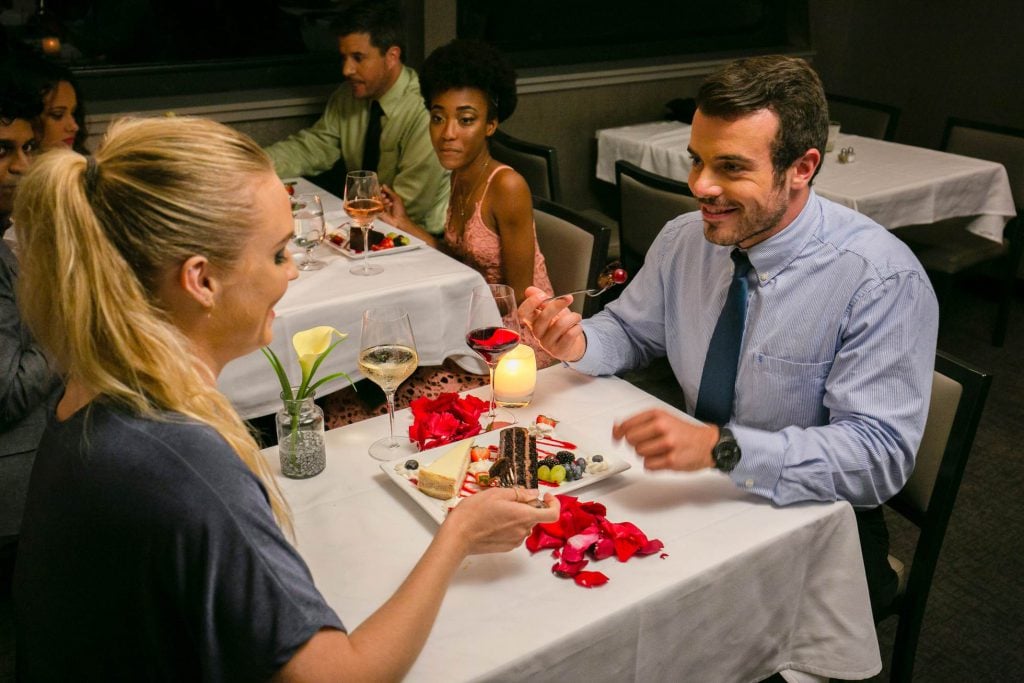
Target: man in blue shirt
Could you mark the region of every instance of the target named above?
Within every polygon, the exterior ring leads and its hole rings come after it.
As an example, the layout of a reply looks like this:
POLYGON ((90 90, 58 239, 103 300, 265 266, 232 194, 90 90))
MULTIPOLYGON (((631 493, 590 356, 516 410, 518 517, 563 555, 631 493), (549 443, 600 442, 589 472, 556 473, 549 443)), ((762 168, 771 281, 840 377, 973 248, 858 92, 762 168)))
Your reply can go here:
POLYGON ((686 396, 686 410, 705 422, 684 421, 662 410, 647 410, 614 426, 613 436, 627 440, 649 469, 694 470, 715 467, 727 472, 737 485, 781 505, 804 501, 848 500, 857 511, 872 606, 879 608, 893 597, 897 579, 887 563, 888 537, 879 505, 899 491, 911 473, 926 419, 936 345, 938 310, 933 290, 919 263, 901 242, 867 217, 817 196, 810 185, 822 162, 827 133, 827 106, 819 78, 801 58, 770 56, 740 60, 709 78, 699 90, 689 149, 693 162, 688 182, 702 209, 669 221, 649 250, 646 263, 617 301, 583 324, 562 299, 543 305, 541 293, 531 290, 519 313, 547 350, 585 374, 608 374, 641 366, 666 355, 686 396), (720 353, 728 344, 716 329, 733 288, 739 293, 737 337, 731 368, 722 374, 720 353))

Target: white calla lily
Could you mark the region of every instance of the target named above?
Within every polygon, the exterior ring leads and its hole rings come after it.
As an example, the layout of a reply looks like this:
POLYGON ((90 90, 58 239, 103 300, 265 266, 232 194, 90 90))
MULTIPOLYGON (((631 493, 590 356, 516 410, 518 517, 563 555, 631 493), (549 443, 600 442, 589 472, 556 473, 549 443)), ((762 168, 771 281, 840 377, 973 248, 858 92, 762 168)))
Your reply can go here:
POLYGON ((318 358, 331 347, 332 339, 337 335, 339 341, 346 339, 348 335, 328 326, 319 326, 310 329, 298 332, 292 337, 292 343, 297 355, 301 367, 304 383, 308 383, 311 371, 318 358))
POLYGON ((270 346, 261 349, 277 374, 282 390, 282 396, 286 401, 299 400, 309 397, 320 385, 342 376, 352 384, 350 377, 345 372, 337 372, 313 382, 313 377, 320 365, 338 343, 346 339, 349 335, 329 326, 320 326, 298 332, 292 337, 292 344, 297 354, 302 372, 301 382, 294 390, 280 361, 270 346))

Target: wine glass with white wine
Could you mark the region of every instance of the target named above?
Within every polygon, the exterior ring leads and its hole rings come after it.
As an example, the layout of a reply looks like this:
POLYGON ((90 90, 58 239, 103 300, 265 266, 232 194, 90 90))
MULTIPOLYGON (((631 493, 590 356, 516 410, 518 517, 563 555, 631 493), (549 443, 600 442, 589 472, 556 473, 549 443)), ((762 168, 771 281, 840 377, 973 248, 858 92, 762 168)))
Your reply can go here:
POLYGON ((293 232, 293 242, 305 251, 303 260, 297 264, 297 268, 304 271, 317 270, 326 266, 325 262, 312 258, 312 252, 324 239, 326 232, 323 207, 319 195, 315 193, 301 193, 292 197, 293 232))
MULTIPOLYGON (((345 186, 344 207, 352 222, 362 230, 363 240, 363 256, 361 265, 353 266, 349 271, 355 275, 366 276, 379 274, 383 269, 378 265, 369 265, 368 258, 370 243, 370 234, 373 221, 384 209, 383 198, 379 181, 376 172, 359 170, 347 173, 345 186)), ((350 236, 349 245, 353 244, 350 236)))
POLYGON ((394 397, 398 386, 413 373, 418 364, 418 356, 409 316, 405 310, 395 307, 379 307, 366 310, 363 315, 359 359, 358 363, 362 374, 381 387, 386 396, 390 427, 390 435, 375 442, 369 447, 369 454, 375 459, 387 461, 417 452, 418 448, 415 442, 404 436, 396 436, 394 432, 394 397))

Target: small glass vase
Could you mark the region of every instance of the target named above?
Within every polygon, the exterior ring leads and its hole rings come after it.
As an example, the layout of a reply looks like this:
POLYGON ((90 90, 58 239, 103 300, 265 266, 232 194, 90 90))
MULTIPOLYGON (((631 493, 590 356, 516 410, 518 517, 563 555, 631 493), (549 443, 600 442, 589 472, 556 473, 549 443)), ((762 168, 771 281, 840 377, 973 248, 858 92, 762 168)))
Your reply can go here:
POLYGON ((295 479, 302 479, 312 477, 322 472, 326 464, 324 417, 323 411, 314 403, 315 393, 303 399, 287 400, 282 393, 283 407, 277 412, 276 421, 281 471, 284 476, 295 479))

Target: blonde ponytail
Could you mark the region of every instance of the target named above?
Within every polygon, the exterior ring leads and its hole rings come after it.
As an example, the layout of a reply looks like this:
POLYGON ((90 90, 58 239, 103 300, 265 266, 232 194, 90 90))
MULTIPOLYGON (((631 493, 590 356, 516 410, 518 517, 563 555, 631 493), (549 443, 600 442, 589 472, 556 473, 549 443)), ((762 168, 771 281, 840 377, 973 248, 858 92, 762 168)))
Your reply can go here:
POLYGON ((210 262, 229 269, 236 262, 253 223, 252 190, 256 178, 272 172, 272 162, 250 138, 219 124, 199 118, 125 120, 114 124, 93 161, 70 151, 51 151, 38 159, 20 184, 13 214, 22 258, 18 293, 26 323, 63 369, 87 389, 143 417, 161 419, 163 411, 175 412, 213 427, 265 485, 275 517, 288 532, 292 531, 287 507, 251 433, 227 399, 216 389, 206 365, 197 357, 190 342, 168 318, 155 294, 159 278, 195 254, 205 255, 210 262))

